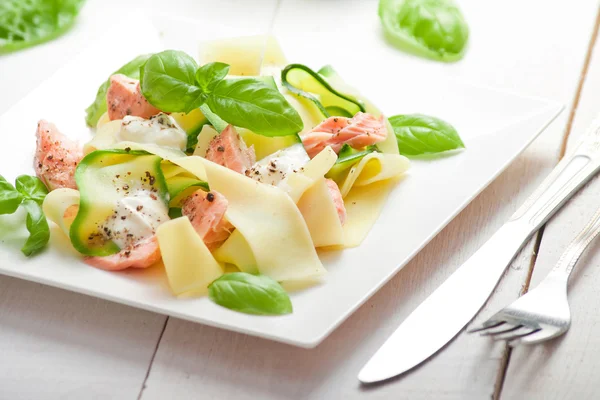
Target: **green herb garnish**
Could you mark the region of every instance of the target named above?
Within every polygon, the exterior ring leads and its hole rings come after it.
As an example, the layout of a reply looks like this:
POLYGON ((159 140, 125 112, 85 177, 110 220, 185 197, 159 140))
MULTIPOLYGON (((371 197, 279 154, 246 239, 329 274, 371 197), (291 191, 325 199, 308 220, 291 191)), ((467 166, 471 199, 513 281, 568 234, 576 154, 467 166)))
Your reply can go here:
POLYGON ((21 250, 26 256, 31 256, 43 249, 48 242, 50 237, 49 226, 42 209, 42 203, 48 191, 44 184, 36 177, 26 175, 22 175, 17 178, 15 182, 15 186, 11 185, 5 178, 0 175, 0 214, 13 214, 21 205, 27 212, 26 227, 30 234, 25 244, 21 250))
POLYGON ((63 34, 73 26, 80 9, 85 0, 1 0, 0 5, 0 54, 13 52, 52 40, 63 34))
POLYGON ((209 298, 216 303, 232 310, 248 314, 263 315, 280 315, 292 313, 293 310, 291 301, 288 295, 278 282, 264 275, 257 275, 241 272, 228 273, 213 281, 209 286, 209 298))
POLYGON ((379 7, 379 14, 386 37, 390 42, 399 48, 408 52, 440 61, 456 61, 462 58, 464 54, 469 35, 469 28, 460 10, 452 0, 380 0, 379 7))
POLYGON ((265 77, 225 79, 230 66, 222 63, 212 63, 199 67, 192 57, 181 51, 168 50, 154 55, 142 66, 140 78, 143 95, 151 104, 163 111, 172 112, 188 112, 200 106, 206 116, 206 108, 225 122, 248 129, 263 136, 283 136, 292 135, 303 129, 303 123, 297 111, 288 103, 272 81, 267 83, 265 77))
POLYGON ((407 156, 413 156, 427 154, 433 154, 456 149, 465 148, 464 144, 456 130, 452 125, 440 119, 422 114, 410 114, 406 115, 397 115, 389 118, 389 121, 394 131, 398 144, 400 153, 407 156))

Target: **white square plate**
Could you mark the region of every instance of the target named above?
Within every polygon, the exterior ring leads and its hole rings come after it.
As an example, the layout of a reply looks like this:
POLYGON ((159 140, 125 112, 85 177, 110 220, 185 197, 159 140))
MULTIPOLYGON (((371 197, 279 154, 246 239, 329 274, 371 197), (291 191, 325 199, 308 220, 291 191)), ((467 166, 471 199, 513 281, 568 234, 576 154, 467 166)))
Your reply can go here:
MULTIPOLYGON (((51 243, 45 252, 28 260, 19 250, 27 233, 24 229, 13 230, 10 226, 18 226, 14 217, 0 217, 0 273, 63 288, 177 317, 309 348, 318 344, 401 268, 514 159, 560 112, 561 106, 551 102, 454 82, 447 82, 421 77, 417 67, 383 62, 387 50, 376 35, 364 34, 360 53, 331 45, 322 38, 323 32, 307 29, 297 36, 293 24, 276 24, 274 30, 289 60, 317 68, 330 62, 347 81, 358 88, 388 115, 417 112, 440 116, 456 126, 468 148, 458 154, 430 161, 414 160, 409 174, 392 193, 382 214, 371 232, 360 247, 339 252, 322 253, 327 273, 324 284, 291 294, 294 314, 280 317, 259 317, 237 313, 215 305, 206 298, 178 299, 170 293, 162 269, 157 266, 144 271, 106 272, 84 265, 57 228, 53 226, 51 243)), ((11 181, 20 174, 32 174, 32 157, 35 145, 34 133, 37 121, 42 118, 55 122, 62 132, 84 141, 91 137, 85 125, 83 110, 94 98, 98 86, 115 69, 138 54, 176 47, 195 53, 199 37, 206 39, 258 33, 204 21, 200 24, 161 18, 160 22, 140 19, 118 24, 120 37, 136 37, 126 46, 115 46, 116 40, 108 34, 99 41, 90 43, 87 49, 0 118, 0 173, 11 181)))

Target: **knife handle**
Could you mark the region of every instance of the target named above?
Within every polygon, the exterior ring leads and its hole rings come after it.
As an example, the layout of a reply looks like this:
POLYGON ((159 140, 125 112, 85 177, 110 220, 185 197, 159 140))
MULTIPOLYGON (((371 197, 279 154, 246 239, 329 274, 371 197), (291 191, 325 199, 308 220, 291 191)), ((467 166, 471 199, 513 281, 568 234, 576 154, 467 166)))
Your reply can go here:
POLYGON ((543 224, 576 192, 600 169, 600 119, 597 119, 591 126, 573 150, 559 162, 550 174, 508 221, 519 222, 529 227, 533 233, 543 224))

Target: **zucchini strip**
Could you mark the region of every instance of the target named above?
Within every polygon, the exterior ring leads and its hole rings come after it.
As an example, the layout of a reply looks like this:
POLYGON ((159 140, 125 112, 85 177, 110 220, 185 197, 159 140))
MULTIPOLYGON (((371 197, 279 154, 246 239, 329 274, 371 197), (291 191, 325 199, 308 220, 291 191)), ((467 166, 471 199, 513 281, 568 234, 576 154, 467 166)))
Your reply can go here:
POLYGON ((325 118, 332 116, 352 116, 359 112, 366 112, 364 104, 353 96, 339 92, 321 75, 302 64, 290 64, 283 69, 281 73, 282 84, 292 93, 310 100, 317 106, 325 118))
POLYGON ((344 144, 339 153, 337 161, 327 173, 326 177, 334 180, 339 183, 343 180, 347 171, 366 156, 371 153, 379 151, 376 145, 369 146, 363 150, 358 150, 354 149, 347 144, 344 144))
POLYGON ((80 201, 79 210, 70 228, 69 235, 74 248, 84 255, 93 256, 105 256, 117 253, 122 249, 106 234, 106 222, 112 217, 119 202, 125 198, 140 190, 148 191, 154 195, 157 201, 162 201, 167 207, 168 201, 168 193, 167 186, 161 167, 162 158, 144 151, 128 150, 97 150, 84 157, 76 170, 75 177, 80 193, 80 201))

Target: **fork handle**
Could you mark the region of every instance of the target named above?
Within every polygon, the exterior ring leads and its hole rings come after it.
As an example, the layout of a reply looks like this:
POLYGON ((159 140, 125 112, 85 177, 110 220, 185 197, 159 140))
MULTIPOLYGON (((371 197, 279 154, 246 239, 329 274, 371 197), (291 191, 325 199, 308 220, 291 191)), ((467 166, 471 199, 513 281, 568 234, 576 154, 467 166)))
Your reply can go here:
POLYGON ((549 275, 554 279, 558 278, 566 282, 579 259, 585 250, 598 235, 600 232, 600 207, 592 218, 579 234, 574 239, 569 245, 549 275))

